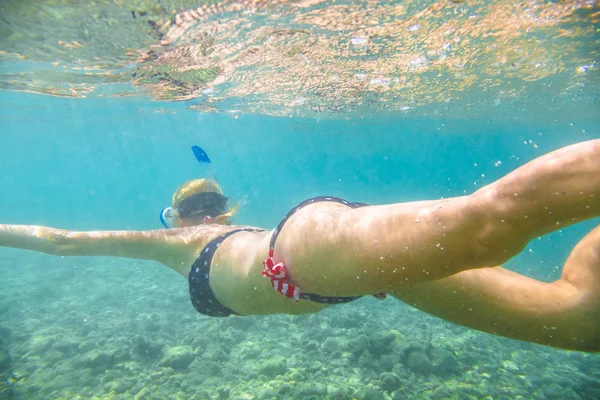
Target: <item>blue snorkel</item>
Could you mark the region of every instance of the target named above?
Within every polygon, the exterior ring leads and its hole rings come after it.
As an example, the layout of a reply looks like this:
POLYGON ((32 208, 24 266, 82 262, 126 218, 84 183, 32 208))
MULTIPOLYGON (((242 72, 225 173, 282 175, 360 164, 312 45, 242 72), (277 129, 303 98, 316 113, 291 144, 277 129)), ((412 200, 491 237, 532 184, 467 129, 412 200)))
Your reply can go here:
POLYGON ((208 156, 206 152, 198 146, 192 146, 191 148, 197 160, 200 164, 211 164, 211 161, 208 156))
MULTIPOLYGON (((159 217, 161 224, 167 229, 171 229, 173 226, 173 218, 176 211, 171 207, 166 207, 161 210, 159 217)), ((191 148, 194 155, 196 159, 201 165, 206 166, 211 166, 211 161, 207 154, 203 149, 195 145, 191 147, 191 148)))

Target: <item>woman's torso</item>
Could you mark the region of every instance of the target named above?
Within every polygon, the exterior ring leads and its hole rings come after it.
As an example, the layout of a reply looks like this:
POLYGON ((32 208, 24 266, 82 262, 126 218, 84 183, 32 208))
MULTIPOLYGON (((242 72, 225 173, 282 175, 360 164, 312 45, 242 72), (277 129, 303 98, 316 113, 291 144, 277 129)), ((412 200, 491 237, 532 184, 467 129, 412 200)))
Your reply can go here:
MULTIPOLYGON (((323 309, 329 305, 305 301, 295 302, 277 292, 272 288, 270 280, 262 275, 263 266, 262 262, 267 258, 269 249, 269 241, 273 231, 238 231, 221 241, 210 262, 209 285, 219 303, 242 315, 271 314, 276 313, 297 314, 312 313, 323 309)), ((248 229, 247 227, 225 226, 211 234, 209 241, 203 240, 199 246, 197 241, 192 242, 191 248, 196 257, 206 249, 206 245, 225 233, 242 229, 248 229)))

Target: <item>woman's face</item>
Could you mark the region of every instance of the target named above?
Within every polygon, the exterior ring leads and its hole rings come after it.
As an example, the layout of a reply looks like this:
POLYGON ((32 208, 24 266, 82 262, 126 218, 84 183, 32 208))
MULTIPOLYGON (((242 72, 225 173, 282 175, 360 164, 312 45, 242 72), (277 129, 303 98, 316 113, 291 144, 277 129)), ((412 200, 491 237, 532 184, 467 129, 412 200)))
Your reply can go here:
POLYGON ((227 212, 227 198, 220 193, 210 192, 200 192, 183 199, 176 206, 164 208, 161 212, 160 221, 166 229, 177 227, 187 227, 205 224, 226 224, 228 217, 232 214, 227 212))
POLYGON ((212 224, 224 222, 218 217, 224 215, 227 211, 227 198, 219 193, 209 192, 201 192, 184 199, 178 204, 177 212, 179 217, 178 226, 182 227, 193 226, 209 223, 212 224))

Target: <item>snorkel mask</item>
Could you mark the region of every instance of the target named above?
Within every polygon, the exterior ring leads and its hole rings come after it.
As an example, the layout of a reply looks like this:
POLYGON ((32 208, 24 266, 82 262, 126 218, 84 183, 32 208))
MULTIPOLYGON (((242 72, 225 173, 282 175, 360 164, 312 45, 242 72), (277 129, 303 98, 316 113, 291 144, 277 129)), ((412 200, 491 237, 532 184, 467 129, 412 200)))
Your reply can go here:
POLYGON ((175 215, 177 214, 180 219, 198 219, 200 223, 206 223, 222 216, 226 219, 231 214, 227 212, 227 202, 228 198, 216 192, 201 192, 181 200, 177 208, 168 207, 163 209, 160 214, 160 220, 164 227, 168 229, 172 228, 175 215))

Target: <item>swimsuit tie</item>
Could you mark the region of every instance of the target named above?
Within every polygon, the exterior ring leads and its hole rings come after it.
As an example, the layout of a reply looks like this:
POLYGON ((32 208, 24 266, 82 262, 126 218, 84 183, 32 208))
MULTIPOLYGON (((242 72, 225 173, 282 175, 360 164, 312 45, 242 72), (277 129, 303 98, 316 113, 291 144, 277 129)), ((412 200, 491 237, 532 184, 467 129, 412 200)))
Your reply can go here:
POLYGON ((298 302, 300 298, 300 288, 294 285, 288 283, 288 277, 289 277, 287 269, 283 262, 277 263, 273 260, 273 251, 269 251, 269 256, 263 263, 264 268, 262 272, 262 275, 270 279, 272 286, 274 290, 291 299, 298 302))
MULTIPOLYGON (((348 302, 357 299, 362 296, 340 297, 335 297, 325 296, 309 293, 302 293, 299 287, 288 282, 289 278, 289 274, 287 268, 283 262, 277 263, 273 259, 276 240, 286 221, 297 211, 307 205, 323 201, 340 203, 353 208, 368 206, 364 203, 351 203, 347 201, 336 197, 328 196, 322 196, 309 199, 302 202, 288 212, 286 216, 282 219, 274 230, 270 241, 268 258, 263 261, 263 267, 262 275, 270 280, 274 290, 291 299, 297 302, 301 299, 326 304, 335 304, 348 302)), ((372 295, 377 299, 382 300, 386 298, 386 294, 382 292, 372 295)))

